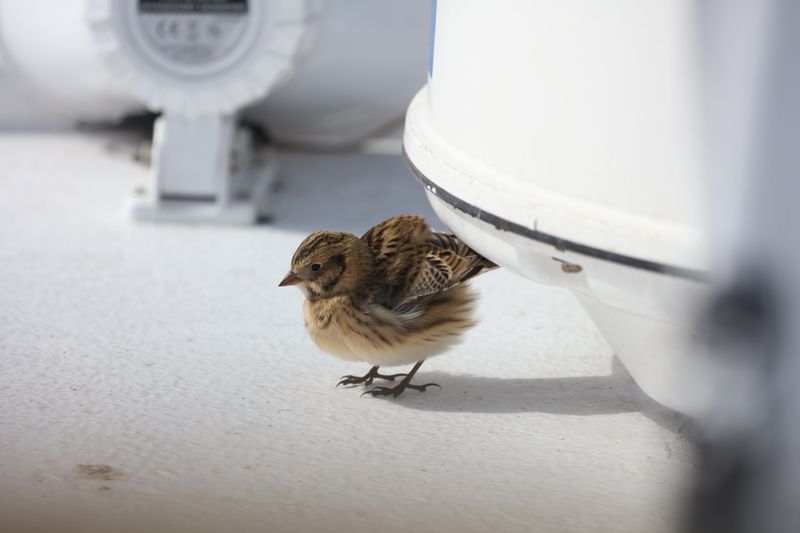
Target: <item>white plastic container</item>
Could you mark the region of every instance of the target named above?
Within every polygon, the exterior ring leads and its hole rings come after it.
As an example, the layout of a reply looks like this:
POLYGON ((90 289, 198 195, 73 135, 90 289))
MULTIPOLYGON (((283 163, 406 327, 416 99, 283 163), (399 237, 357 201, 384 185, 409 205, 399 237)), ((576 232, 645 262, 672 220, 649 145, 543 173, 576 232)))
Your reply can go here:
POLYGON ((456 234, 493 261, 531 279, 571 289, 640 386, 657 401, 690 414, 697 405, 693 392, 684 386, 694 369, 691 346, 697 315, 708 294, 709 260, 703 218, 707 181, 704 174, 702 92, 696 1, 680 0, 643 2, 636 0, 576 1, 542 0, 438 0, 429 81, 408 108, 404 148, 437 213, 456 234))

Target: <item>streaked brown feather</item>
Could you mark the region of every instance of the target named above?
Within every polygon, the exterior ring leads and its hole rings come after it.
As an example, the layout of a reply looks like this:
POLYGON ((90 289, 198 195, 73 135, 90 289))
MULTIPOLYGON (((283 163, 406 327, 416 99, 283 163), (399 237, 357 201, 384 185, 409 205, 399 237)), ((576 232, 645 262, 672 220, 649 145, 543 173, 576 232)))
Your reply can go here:
POLYGON ((378 302, 390 308, 394 308, 414 299, 446 290, 482 272, 497 267, 493 263, 479 255, 454 235, 432 232, 422 216, 405 215, 391 218, 370 229, 362 238, 375 253, 377 266, 375 294, 378 302))
POLYGON ((429 239, 431 232, 423 217, 412 215, 402 215, 387 219, 370 229, 362 236, 362 240, 367 243, 374 253, 378 261, 393 261, 401 250, 405 250, 416 245, 423 244, 429 239))

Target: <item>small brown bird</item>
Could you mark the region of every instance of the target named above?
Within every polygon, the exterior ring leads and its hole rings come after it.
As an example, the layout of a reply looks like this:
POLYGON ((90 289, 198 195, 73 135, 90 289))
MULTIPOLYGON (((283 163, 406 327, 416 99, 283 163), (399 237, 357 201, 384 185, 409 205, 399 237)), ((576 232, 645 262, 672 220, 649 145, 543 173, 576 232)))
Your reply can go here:
POLYGON ((397 396, 408 388, 421 391, 438 384, 411 385, 411 380, 426 358, 442 353, 460 340, 462 334, 474 324, 472 314, 475 297, 465 281, 496 266, 463 243, 454 235, 432 232, 422 216, 403 215, 391 218, 370 229, 360 238, 348 233, 321 231, 312 234, 302 242, 293 256, 290 270, 279 286, 296 285, 305 293, 304 313, 306 329, 319 348, 340 358, 367 362, 373 366, 365 376, 344 375, 338 385, 370 384, 377 378, 391 381, 403 375, 403 379, 395 388, 376 387, 364 393, 376 396, 397 396), (380 366, 392 366, 416 363, 408 374, 385 375, 378 372, 380 366))

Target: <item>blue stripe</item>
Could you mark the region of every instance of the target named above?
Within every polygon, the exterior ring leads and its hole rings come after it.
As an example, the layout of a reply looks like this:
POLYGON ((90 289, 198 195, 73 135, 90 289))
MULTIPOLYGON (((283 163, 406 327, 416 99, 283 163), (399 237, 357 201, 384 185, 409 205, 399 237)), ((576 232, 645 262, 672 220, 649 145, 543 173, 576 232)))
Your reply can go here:
POLYGON ((434 58, 435 35, 436 27, 437 0, 432 0, 431 24, 430 28, 429 51, 428 78, 432 77, 434 58))

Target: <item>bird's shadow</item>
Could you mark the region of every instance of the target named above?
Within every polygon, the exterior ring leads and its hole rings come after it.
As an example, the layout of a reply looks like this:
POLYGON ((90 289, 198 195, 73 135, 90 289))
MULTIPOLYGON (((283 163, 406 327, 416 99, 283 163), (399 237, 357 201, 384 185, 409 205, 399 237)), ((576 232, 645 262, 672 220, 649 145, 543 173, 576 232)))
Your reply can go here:
POLYGON ((607 375, 551 378, 501 378, 439 372, 421 372, 413 382, 420 384, 434 382, 441 385, 442 389, 430 388, 423 395, 409 390, 393 401, 407 408, 429 411, 477 413, 516 413, 537 412, 563 415, 586 416, 639 412, 662 427, 676 434, 683 434, 692 428, 688 418, 657 403, 641 391, 617 358, 613 358, 612 373, 607 375))

